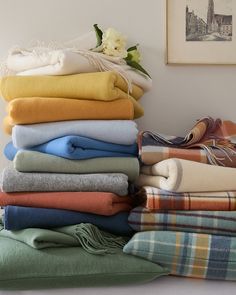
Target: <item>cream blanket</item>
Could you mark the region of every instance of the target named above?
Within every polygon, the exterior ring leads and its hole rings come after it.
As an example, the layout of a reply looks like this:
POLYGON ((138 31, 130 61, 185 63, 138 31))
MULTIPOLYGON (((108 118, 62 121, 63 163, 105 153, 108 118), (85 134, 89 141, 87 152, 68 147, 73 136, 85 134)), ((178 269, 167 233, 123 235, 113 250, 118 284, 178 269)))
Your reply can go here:
POLYGON ((231 168, 211 165, 185 160, 172 158, 160 162, 152 166, 143 166, 141 169, 141 173, 136 184, 139 186, 153 186, 164 190, 176 192, 200 192, 227 191, 236 190, 236 168, 231 168))
POLYGON ((11 51, 8 56, 6 63, 9 70, 18 75, 30 76, 41 75, 64 75, 93 72, 104 71, 114 71, 120 73, 125 80, 137 85, 145 91, 151 90, 152 84, 152 79, 127 65, 123 59, 113 58, 100 53, 92 52, 88 50, 66 49, 58 49, 54 50, 46 47, 35 47, 27 49, 18 48, 11 51))

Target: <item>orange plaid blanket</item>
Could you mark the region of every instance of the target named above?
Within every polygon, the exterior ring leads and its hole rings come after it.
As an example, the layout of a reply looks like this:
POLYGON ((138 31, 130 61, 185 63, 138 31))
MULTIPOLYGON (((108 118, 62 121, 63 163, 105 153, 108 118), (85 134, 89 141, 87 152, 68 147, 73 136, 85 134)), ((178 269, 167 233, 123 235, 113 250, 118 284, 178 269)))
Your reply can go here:
POLYGON ((214 192, 208 192, 186 193, 176 193, 168 191, 160 190, 160 189, 148 186, 144 186, 136 195, 136 197, 144 200, 144 205, 147 209, 151 210, 196 210, 219 211, 236 211, 236 191, 214 192))
POLYGON ((169 158, 180 158, 205 163, 230 167, 236 167, 236 124, 231 121, 223 121, 219 119, 214 120, 212 117, 206 117, 197 121, 197 122, 185 137, 172 136, 164 135, 149 131, 143 131, 139 133, 138 141, 140 158, 143 163, 147 165, 151 165, 169 158))

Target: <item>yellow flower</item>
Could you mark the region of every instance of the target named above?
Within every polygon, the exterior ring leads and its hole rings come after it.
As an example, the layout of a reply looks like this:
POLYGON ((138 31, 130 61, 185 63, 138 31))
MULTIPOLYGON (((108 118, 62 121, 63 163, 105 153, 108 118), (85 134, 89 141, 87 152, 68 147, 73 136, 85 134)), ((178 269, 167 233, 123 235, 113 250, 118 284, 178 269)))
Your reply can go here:
POLYGON ((123 58, 127 57, 126 42, 126 38, 120 33, 114 29, 112 28, 108 28, 104 33, 102 37, 102 49, 103 53, 108 55, 111 56, 119 57, 123 58))

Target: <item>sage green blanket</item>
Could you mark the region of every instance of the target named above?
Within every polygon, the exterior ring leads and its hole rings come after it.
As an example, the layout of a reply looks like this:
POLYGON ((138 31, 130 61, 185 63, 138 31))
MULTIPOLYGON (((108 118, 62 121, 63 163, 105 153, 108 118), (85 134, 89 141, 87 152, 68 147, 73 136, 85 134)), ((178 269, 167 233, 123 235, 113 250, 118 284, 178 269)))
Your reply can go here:
POLYGON ((66 226, 58 228, 52 229, 28 228, 23 230, 13 231, 5 230, 2 224, 0 222, 0 237, 4 237, 13 239, 17 241, 24 243, 33 248, 38 249, 50 248, 59 247, 65 247, 80 246, 86 251, 92 254, 100 254, 113 253, 115 248, 122 248, 129 239, 117 236, 100 230, 95 226, 91 224, 85 223, 70 226, 66 226))
POLYGON ((31 289, 68 287, 97 286, 119 285, 124 284, 139 283, 147 282, 169 272, 158 265, 143 259, 138 258, 134 256, 124 254, 121 249, 117 249, 115 254, 99 255, 92 255, 80 247, 49 248, 41 250, 34 249, 23 243, 10 238, 0 237, 0 289, 31 289))
POLYGON ((88 174, 91 173, 122 173, 128 176, 130 181, 135 181, 139 175, 139 162, 137 158, 124 158, 118 157, 96 158, 85 160, 70 160, 55 156, 43 153, 32 151, 20 150, 22 151, 18 151, 13 161, 15 169, 21 172, 38 172, 61 173, 88 174))

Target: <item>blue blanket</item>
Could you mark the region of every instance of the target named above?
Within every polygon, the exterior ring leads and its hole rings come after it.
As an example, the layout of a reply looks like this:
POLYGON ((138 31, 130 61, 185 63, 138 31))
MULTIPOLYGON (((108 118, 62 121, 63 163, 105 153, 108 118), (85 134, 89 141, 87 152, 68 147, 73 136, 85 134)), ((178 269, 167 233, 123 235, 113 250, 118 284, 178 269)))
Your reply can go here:
MULTIPOLYGON (((51 154, 57 156, 69 159, 77 159, 75 160, 84 159, 94 158, 101 157, 136 157, 138 153, 137 143, 130 145, 122 145, 110 143, 89 138, 80 136, 64 136, 36 146, 26 149, 28 150, 37 151, 43 153, 51 154)), ((19 149, 15 148, 12 142, 9 142, 6 146, 4 150, 4 154, 9 160, 13 160, 16 154, 19 149)))
POLYGON ((134 232, 128 224, 128 212, 122 212, 112 216, 105 216, 93 214, 76 212, 74 211, 55 209, 35 208, 31 207, 9 206, 4 207, 4 228, 8 230, 19 230, 27 228, 53 228, 82 223, 90 223, 95 225, 102 230, 115 234, 125 236, 131 235, 134 232))

